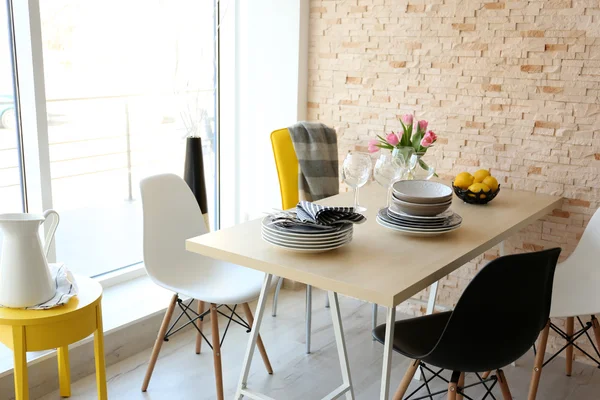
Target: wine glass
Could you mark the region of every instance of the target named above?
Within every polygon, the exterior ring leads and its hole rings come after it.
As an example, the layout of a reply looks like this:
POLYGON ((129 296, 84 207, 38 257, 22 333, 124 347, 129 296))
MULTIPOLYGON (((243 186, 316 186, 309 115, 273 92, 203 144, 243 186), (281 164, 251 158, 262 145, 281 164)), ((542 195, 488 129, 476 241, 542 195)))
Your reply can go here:
POLYGON ((375 164, 373 172, 374 179, 382 186, 387 189, 387 196, 386 207, 390 206, 391 192, 393 183, 401 178, 403 170, 394 160, 392 154, 381 154, 375 164))
POLYGON ((359 152, 348 152, 342 166, 342 177, 345 183, 354 189, 354 212, 362 212, 366 211, 366 207, 361 207, 358 202, 358 189, 366 184, 369 178, 372 167, 371 157, 368 154, 359 152))

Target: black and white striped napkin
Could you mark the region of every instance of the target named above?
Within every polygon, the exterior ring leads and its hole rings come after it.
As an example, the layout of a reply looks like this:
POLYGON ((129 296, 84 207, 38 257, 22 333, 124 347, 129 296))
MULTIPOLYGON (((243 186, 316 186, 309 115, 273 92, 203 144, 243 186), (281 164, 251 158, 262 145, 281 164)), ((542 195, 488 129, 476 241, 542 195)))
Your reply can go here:
POLYGON ((354 207, 328 207, 306 201, 300 201, 296 208, 296 215, 299 220, 303 222, 311 222, 320 225, 333 225, 347 223, 359 224, 366 221, 366 217, 364 215, 354 212, 354 207))

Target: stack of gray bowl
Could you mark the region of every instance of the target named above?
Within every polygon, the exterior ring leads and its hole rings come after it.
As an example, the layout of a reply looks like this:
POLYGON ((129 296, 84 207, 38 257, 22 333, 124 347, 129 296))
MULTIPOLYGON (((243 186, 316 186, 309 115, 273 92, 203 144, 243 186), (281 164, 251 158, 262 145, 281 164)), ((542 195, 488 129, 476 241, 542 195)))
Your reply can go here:
POLYGON ((383 226, 404 233, 421 236, 432 236, 450 232, 459 228, 462 222, 462 218, 451 210, 453 192, 451 188, 441 183, 421 180, 407 180, 394 183, 390 206, 380 210, 377 217, 378 223, 383 226))

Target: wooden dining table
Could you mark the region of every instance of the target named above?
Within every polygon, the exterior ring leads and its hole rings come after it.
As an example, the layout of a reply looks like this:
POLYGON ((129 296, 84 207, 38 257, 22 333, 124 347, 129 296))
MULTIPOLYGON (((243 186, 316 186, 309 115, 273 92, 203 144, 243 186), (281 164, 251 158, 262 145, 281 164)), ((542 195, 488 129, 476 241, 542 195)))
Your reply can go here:
MULTIPOLYGON (((277 276, 318 287, 328 292, 335 336, 342 375, 342 384, 323 399, 335 399, 343 396, 353 400, 354 395, 338 301, 339 294, 387 307, 386 328, 381 381, 380 400, 389 399, 389 386, 396 311, 396 306, 428 287, 466 263, 560 206, 561 198, 549 195, 503 189, 495 199, 486 205, 470 205, 454 196, 451 208, 463 218, 462 226, 453 232, 433 237, 414 237, 390 230, 376 223, 376 213, 386 202, 386 189, 372 183, 360 189, 360 204, 366 207, 366 223, 355 225, 352 242, 338 249, 319 254, 297 253, 278 248, 261 239, 261 218, 187 240, 186 245, 188 251, 265 272, 265 278, 255 313, 255 324, 251 332, 236 393, 235 399, 247 398, 265 400, 273 399, 253 389, 248 382, 249 371, 272 278, 277 276)), ((323 205, 350 206, 353 201, 353 193, 343 193, 318 202, 323 205)))

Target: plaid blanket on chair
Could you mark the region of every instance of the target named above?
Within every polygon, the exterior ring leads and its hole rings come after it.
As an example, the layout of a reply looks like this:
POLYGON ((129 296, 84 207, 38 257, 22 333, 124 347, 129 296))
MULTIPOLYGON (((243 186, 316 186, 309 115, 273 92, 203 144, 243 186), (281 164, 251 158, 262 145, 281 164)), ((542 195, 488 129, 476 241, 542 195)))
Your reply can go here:
POLYGON ((299 200, 314 201, 335 195, 339 193, 338 157, 337 148, 337 138, 335 130, 321 123, 307 122, 300 122, 288 128, 299 163, 299 200))

